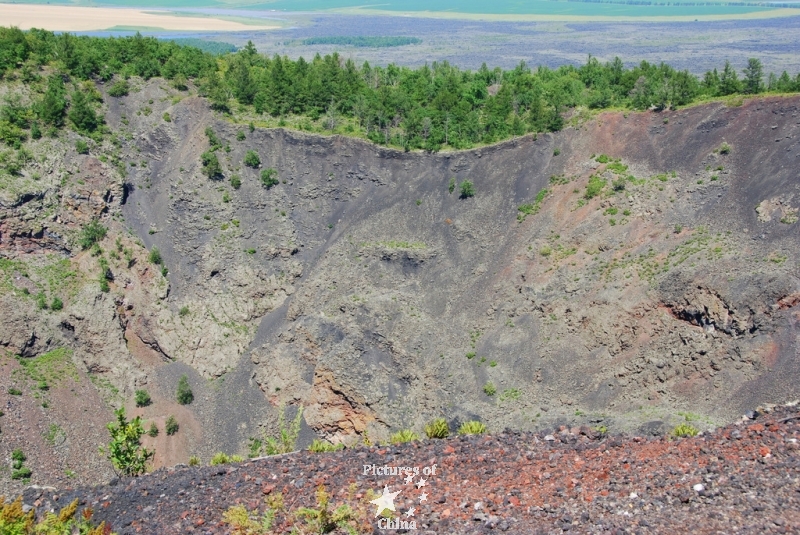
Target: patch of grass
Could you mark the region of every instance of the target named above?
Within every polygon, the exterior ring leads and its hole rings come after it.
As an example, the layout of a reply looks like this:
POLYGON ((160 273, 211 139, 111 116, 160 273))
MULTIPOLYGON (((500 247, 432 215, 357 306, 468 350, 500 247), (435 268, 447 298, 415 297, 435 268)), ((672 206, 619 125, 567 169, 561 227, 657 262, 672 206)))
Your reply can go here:
POLYGON ((587 184, 586 188, 586 192, 584 194, 584 199, 589 200, 595 197, 600 194, 606 185, 606 181, 601 177, 597 175, 591 175, 587 184))
POLYGON ((31 358, 16 357, 21 367, 21 372, 26 379, 38 384, 59 385, 65 378, 71 378, 76 382, 80 381, 77 369, 72 361, 72 351, 67 348, 58 348, 47 353, 31 358))
POLYGON ((317 453, 325 453, 338 451, 344 448, 344 444, 337 444, 335 445, 323 440, 314 439, 308 449, 310 452, 317 453))
POLYGON ((9 395, 17 396, 21 396, 23 392, 19 389, 15 387, 9 387, 8 390, 9 395))
POLYGON ((493 396, 496 394, 497 390, 495 385, 491 382, 487 382, 483 387, 483 392, 488 396, 493 396))
POLYGON ((518 208, 519 213, 517 216, 518 221, 523 222, 528 215, 535 215, 541 209, 541 204, 550 191, 546 188, 539 191, 533 203, 522 204, 518 208))
POLYGON ((48 428, 48 429, 44 434, 44 440, 51 446, 55 446, 58 442, 59 444, 66 439, 66 434, 64 430, 58 425, 54 423, 51 423, 48 428))
POLYGON ((687 437, 692 437, 696 436, 700 432, 697 428, 693 426, 688 424, 683 423, 676 426, 671 432, 671 436, 678 438, 687 437))
POLYGON ((732 150, 731 146, 726 142, 724 142, 717 148, 716 152, 720 154, 725 155, 730 154, 732 150))
POLYGON ((433 439, 442 439, 447 437, 450 433, 449 425, 445 418, 437 418, 425 425, 425 432, 427 437, 433 439))
POLYGON ((618 209, 615 207, 609 207, 604 211, 604 215, 615 215, 618 213, 618 209))
POLYGON ((521 395, 521 391, 516 388, 509 388, 511 389, 506 389, 500 394, 499 399, 501 401, 506 401, 515 400, 519 399, 521 395))
POLYGON ((459 435, 466 435, 483 434, 488 431, 486 426, 482 422, 476 421, 469 421, 464 423, 459 427, 458 432, 459 435))
POLYGON ((214 466, 231 463, 231 457, 226 454, 222 452, 218 452, 212 456, 210 462, 210 466, 214 466))
POLYGON ((466 353, 466 358, 470 360, 475 358, 476 357, 476 353, 474 352, 470 352, 466 353))
POLYGON ((154 438, 158 436, 159 432, 158 426, 155 422, 151 422, 151 424, 147 433, 150 437, 154 438))
POLYGON ((419 435, 408 429, 404 429, 392 434, 389 439, 389 442, 395 445, 414 441, 419 440, 419 435))

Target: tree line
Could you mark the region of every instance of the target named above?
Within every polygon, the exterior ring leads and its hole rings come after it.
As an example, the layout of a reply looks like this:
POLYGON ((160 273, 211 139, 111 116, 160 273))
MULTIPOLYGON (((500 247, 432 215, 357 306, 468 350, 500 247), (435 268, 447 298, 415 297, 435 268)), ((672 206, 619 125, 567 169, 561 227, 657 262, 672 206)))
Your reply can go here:
POLYGON ((124 79, 133 76, 167 78, 180 87, 192 79, 214 108, 225 113, 238 106, 276 117, 303 116, 333 131, 345 119, 375 143, 435 151, 447 146, 459 149, 533 132, 556 131, 563 127, 565 111, 580 106, 592 108, 666 109, 724 95, 800 91, 800 75, 792 77, 786 72, 765 76, 760 60, 751 57, 741 72, 727 61, 721 70, 713 69, 700 77, 664 63, 656 64, 645 61, 627 68, 619 58, 603 63, 591 55, 582 66, 565 65, 555 69, 542 66, 533 69, 522 63, 510 71, 483 66, 474 71, 460 69, 444 61, 416 67, 358 65, 336 53, 307 60, 259 54, 251 43, 234 53, 216 56, 189 46, 147 37, 99 38, 35 30, 24 32, 14 28, 0 28, 0 76, 35 78, 40 67, 48 64, 56 70, 36 111, 43 123, 57 125, 73 111, 73 122, 82 129, 91 130, 97 121, 77 90, 67 102, 63 79, 115 81, 125 91, 124 79))

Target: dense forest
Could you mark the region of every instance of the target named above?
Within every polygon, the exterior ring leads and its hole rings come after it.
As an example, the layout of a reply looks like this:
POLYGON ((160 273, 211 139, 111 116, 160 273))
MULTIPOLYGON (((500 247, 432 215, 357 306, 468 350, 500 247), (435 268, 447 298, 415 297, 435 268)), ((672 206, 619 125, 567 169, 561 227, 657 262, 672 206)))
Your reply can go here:
POLYGON ((251 43, 234 53, 217 56, 193 47, 147 37, 97 38, 37 30, 24 32, 14 28, 0 28, 0 77, 18 78, 39 88, 41 99, 27 107, 8 96, 0 117, 0 139, 17 146, 31 128, 31 136, 40 135, 41 127, 58 128, 68 120, 75 128, 91 135, 103 124, 92 106, 92 92, 80 86, 95 80, 108 83, 110 96, 121 96, 129 90, 127 79, 133 76, 145 78, 164 77, 183 90, 192 81, 219 112, 243 110, 282 118, 300 116, 331 132, 346 122, 350 132, 365 136, 376 143, 434 151, 447 147, 461 149, 531 132, 558 131, 563 125, 565 112, 580 105, 593 109, 621 108, 660 109, 686 105, 702 99, 729 95, 800 91, 800 76, 770 74, 765 78, 760 60, 751 57, 740 74, 729 62, 699 78, 687 71, 678 71, 668 65, 645 62, 628 69, 619 58, 603 64, 591 55, 583 66, 566 65, 554 70, 546 67, 530 68, 522 63, 512 70, 490 69, 484 65, 477 71, 464 71, 443 61, 415 68, 360 65, 334 54, 309 60, 261 56, 251 43), (69 95, 67 84, 75 90, 69 95))

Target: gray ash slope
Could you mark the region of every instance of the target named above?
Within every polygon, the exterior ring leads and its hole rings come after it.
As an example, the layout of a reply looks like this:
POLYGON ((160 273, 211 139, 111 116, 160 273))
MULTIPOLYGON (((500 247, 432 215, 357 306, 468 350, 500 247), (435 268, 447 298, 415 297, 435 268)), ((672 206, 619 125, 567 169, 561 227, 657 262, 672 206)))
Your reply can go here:
POLYGON ((758 403, 797 395, 797 234, 793 219, 800 201, 796 162, 797 103, 791 99, 752 100, 737 109, 714 104, 661 114, 608 114, 559 134, 524 138, 471 151, 446 154, 404 153, 341 137, 321 137, 283 130, 255 131, 242 142, 234 140, 239 127, 214 119, 201 100, 189 100, 168 109, 175 119, 140 136, 136 145, 153 161, 133 179, 134 188, 123 211, 148 247, 159 246, 170 269, 171 296, 165 301, 172 312, 184 305, 213 314, 215 307, 242 324, 234 348, 232 333, 177 341, 181 359, 207 375, 220 375, 246 353, 253 366, 253 378, 273 404, 303 404, 310 427, 328 439, 348 440, 368 429, 375 437, 400 427, 416 427, 438 414, 456 422, 479 417, 496 427, 527 428, 577 415, 630 423, 682 409, 725 420, 758 403), (223 159, 226 177, 238 172, 244 184, 238 191, 199 175, 199 154, 209 147, 202 130, 209 124, 232 149, 223 159), (609 192, 612 181, 629 175, 624 191, 583 201, 586 181, 593 172, 604 176, 609 192), (263 167, 276 168, 281 184, 263 189, 256 171, 240 165, 246 149, 259 151, 263 167), (549 187, 538 213, 519 223, 517 208, 549 187), (450 179, 473 181, 477 194, 467 200, 447 191, 450 179), (630 167, 620 175, 590 157, 603 152, 630 167), (487 382, 497 387, 495 397, 483 393, 487 382), (726 141, 732 148, 729 154, 714 152, 726 141))

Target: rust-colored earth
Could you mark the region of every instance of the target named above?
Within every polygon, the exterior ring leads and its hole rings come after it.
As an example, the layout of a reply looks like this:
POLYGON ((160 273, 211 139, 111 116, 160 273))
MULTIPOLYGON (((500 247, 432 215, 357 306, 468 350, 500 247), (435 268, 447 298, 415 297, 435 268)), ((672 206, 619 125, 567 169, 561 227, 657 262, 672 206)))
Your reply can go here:
POLYGON ((508 432, 490 436, 472 436, 416 442, 390 447, 362 447, 331 454, 302 452, 213 467, 163 469, 139 478, 116 480, 109 486, 68 490, 58 494, 28 489, 25 501, 39 506, 38 512, 62 507, 75 498, 95 511, 95 519, 108 521, 120 534, 231 533, 234 527, 223 521, 224 511, 241 504, 254 515, 264 513, 268 504, 284 503, 268 533, 290 533, 293 527, 306 534, 309 524, 295 514, 300 507, 315 507, 317 490, 322 485, 331 496, 331 509, 345 503, 353 509, 351 525, 363 533, 385 533, 386 520, 374 517, 376 506, 369 503, 386 486, 391 493, 398 492, 392 517, 415 523, 416 530, 394 530, 431 534, 463 534, 501 532, 513 534, 564 533, 797 533, 800 528, 800 411, 793 405, 753 414, 734 424, 688 439, 605 436, 586 426, 532 434, 508 432), (412 472, 385 476, 378 474, 381 467, 404 467, 412 472))

